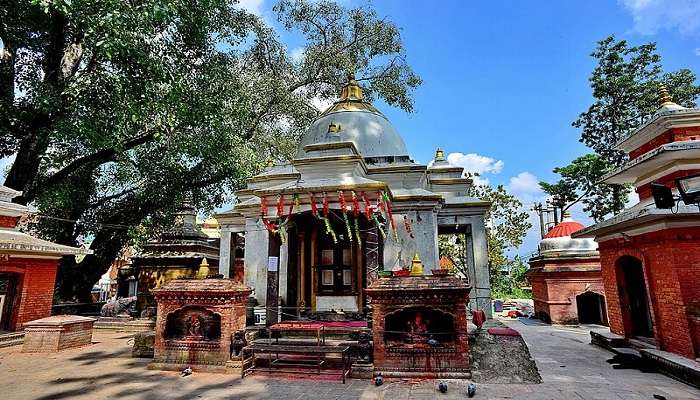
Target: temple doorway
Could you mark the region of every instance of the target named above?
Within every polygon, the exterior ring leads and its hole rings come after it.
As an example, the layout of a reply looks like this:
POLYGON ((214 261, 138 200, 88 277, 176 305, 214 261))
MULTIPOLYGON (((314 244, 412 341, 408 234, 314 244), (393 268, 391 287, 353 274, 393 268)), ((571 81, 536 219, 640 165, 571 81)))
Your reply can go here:
POLYGON ((607 320, 604 296, 594 292, 585 292, 576 296, 577 312, 579 324, 588 324, 607 325, 607 320))
POLYGON ((619 259, 617 263, 618 281, 621 299, 620 299, 625 316, 626 332, 632 336, 637 336, 645 338, 654 338, 653 328, 642 262, 637 258, 629 256, 624 256, 619 259))
POLYGON ((295 215, 287 234, 288 247, 286 279, 286 295, 284 299, 289 314, 297 314, 308 312, 322 312, 329 311, 362 312, 366 301, 362 292, 367 283, 366 263, 367 259, 367 239, 371 234, 372 229, 363 216, 358 217, 358 230, 354 228, 353 218, 350 216, 352 240, 349 239, 348 229, 338 210, 330 210, 329 223, 333 233, 330 233, 324 221, 307 212, 295 215))
POLYGON ((16 289, 18 280, 16 274, 0 274, 0 331, 5 331, 12 330, 13 327, 11 326, 13 306, 16 289))

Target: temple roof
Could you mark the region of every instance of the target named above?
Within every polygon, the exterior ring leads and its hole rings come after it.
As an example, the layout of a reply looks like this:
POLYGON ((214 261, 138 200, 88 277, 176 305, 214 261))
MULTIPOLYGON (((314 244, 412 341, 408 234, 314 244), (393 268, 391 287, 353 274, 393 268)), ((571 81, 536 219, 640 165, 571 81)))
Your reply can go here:
POLYGON ((539 244, 537 256, 549 258, 562 258, 573 257, 594 256, 598 255, 596 242, 589 238, 572 238, 571 235, 584 229, 584 225, 574 220, 565 211, 565 216, 563 220, 549 231, 544 237, 539 244))
POLYGON ((0 251, 14 253, 46 255, 59 257, 65 255, 84 255, 93 253, 90 249, 76 248, 58 244, 34 237, 22 232, 12 229, 0 228, 0 251))
POLYGON ((362 157, 369 158, 400 157, 400 159, 408 159, 408 151, 402 138, 386 117, 382 114, 370 103, 364 100, 363 92, 352 75, 347 84, 343 87, 340 98, 317 118, 303 136, 298 147, 297 158, 305 157, 307 152, 304 147, 310 144, 338 141, 350 141, 354 143, 362 157))

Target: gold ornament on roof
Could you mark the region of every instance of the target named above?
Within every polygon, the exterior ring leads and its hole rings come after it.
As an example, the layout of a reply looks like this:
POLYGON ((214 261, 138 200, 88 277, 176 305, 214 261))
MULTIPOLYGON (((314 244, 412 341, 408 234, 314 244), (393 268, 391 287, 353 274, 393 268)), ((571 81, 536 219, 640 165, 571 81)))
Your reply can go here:
POLYGON ((348 81, 345 85, 341 90, 340 101, 351 99, 360 100, 364 99, 363 98, 363 92, 361 88, 358 84, 355 78, 354 74, 349 74, 348 81))
POLYGON ((351 111, 362 110, 382 115, 372 104, 364 101, 364 96, 363 91, 355 78, 354 74, 349 74, 347 83, 342 87, 339 99, 320 115, 323 116, 338 111, 351 111))
POLYGON ((441 148, 439 148, 436 150, 435 157, 435 161, 445 161, 444 152, 441 148))
POLYGON ((673 103, 673 98, 669 92, 665 85, 661 84, 659 87, 658 100, 658 106, 661 107, 669 105, 675 105, 674 101, 673 103))
POLYGON ((340 132, 341 128, 341 125, 336 123, 331 123, 330 125, 329 123, 328 132, 331 133, 336 133, 340 132))

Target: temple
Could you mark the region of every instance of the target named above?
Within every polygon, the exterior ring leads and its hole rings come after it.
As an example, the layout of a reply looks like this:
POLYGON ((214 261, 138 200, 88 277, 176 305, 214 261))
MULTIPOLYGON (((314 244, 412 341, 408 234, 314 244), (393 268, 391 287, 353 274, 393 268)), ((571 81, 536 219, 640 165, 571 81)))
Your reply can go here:
POLYGON ((656 207, 652 192, 652 183, 674 190, 678 179, 697 175, 700 171, 698 163, 700 156, 700 109, 687 109, 673 102, 666 89, 661 87, 658 110, 652 117, 616 145, 617 149, 625 152, 630 158, 625 164, 604 176, 604 182, 612 184, 633 184, 639 196, 639 202, 618 215, 575 233, 573 237, 592 237, 598 242, 611 332, 637 346, 645 347, 646 354, 654 357, 670 352, 693 360, 700 355, 700 256, 697 250, 700 245, 700 216, 697 205, 680 203, 662 208, 656 207))
POLYGON ((237 192, 237 202, 232 210, 216 215, 221 226, 220 271, 227 277, 243 264, 243 283, 253 289, 253 295, 259 304, 268 307, 268 323, 282 319, 275 313, 279 305, 287 313, 338 311, 361 314, 369 303, 363 291, 381 274, 406 272, 416 254, 426 267, 426 273, 439 268, 438 235, 459 235, 464 238, 464 275, 471 287, 470 308, 491 313, 489 275, 484 215, 490 204, 467 195, 472 181, 464 176, 464 169, 448 164, 441 149, 428 166, 412 161, 402 138, 385 116, 364 98, 361 88, 351 76, 338 100, 314 121, 303 136, 294 159, 289 162, 272 163, 261 173, 249 179, 246 188, 237 192))
POLYGON ((583 229, 584 225, 573 220, 568 212, 564 212, 564 220, 552 228, 541 241, 538 247, 538 251, 529 261, 530 268, 526 276, 532 287, 535 313, 539 319, 549 323, 566 325, 589 324, 607 325, 607 316, 600 262, 600 258, 595 241, 589 238, 571 238, 572 234, 583 229))

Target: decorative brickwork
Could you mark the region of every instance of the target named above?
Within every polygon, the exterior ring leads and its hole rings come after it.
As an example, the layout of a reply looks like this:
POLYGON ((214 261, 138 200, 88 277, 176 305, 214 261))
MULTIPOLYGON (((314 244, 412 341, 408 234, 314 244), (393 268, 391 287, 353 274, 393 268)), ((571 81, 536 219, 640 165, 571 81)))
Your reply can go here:
POLYGON ((467 304, 471 287, 455 276, 443 276, 392 277, 377 279, 366 291, 372 305, 374 370, 388 376, 411 376, 457 378, 470 377, 467 323, 467 304))
POLYGON ((251 289, 231 280, 216 279, 193 280, 189 279, 174 279, 158 289, 152 290, 158 306, 154 352, 154 360, 150 368, 163 369, 179 369, 188 366, 214 371, 225 369, 226 362, 230 360, 231 340, 233 333, 245 329, 246 305, 251 289))
POLYGON ((643 268, 645 282, 649 298, 650 314, 653 326, 653 334, 660 349, 692 358, 700 356, 700 281, 700 227, 668 229, 643 234, 625 239, 608 240, 600 243, 600 249, 603 279, 608 302, 608 314, 611 332, 628 337, 633 335, 631 318, 625 298, 620 295, 620 287, 622 278, 619 264, 622 257, 627 256, 640 260, 643 268))
POLYGON ((85 317, 69 315, 62 315, 44 318, 26 323, 25 326, 25 336, 23 348, 22 352, 54 352, 62 350, 90 345, 92 342, 92 332, 95 319, 85 317))

